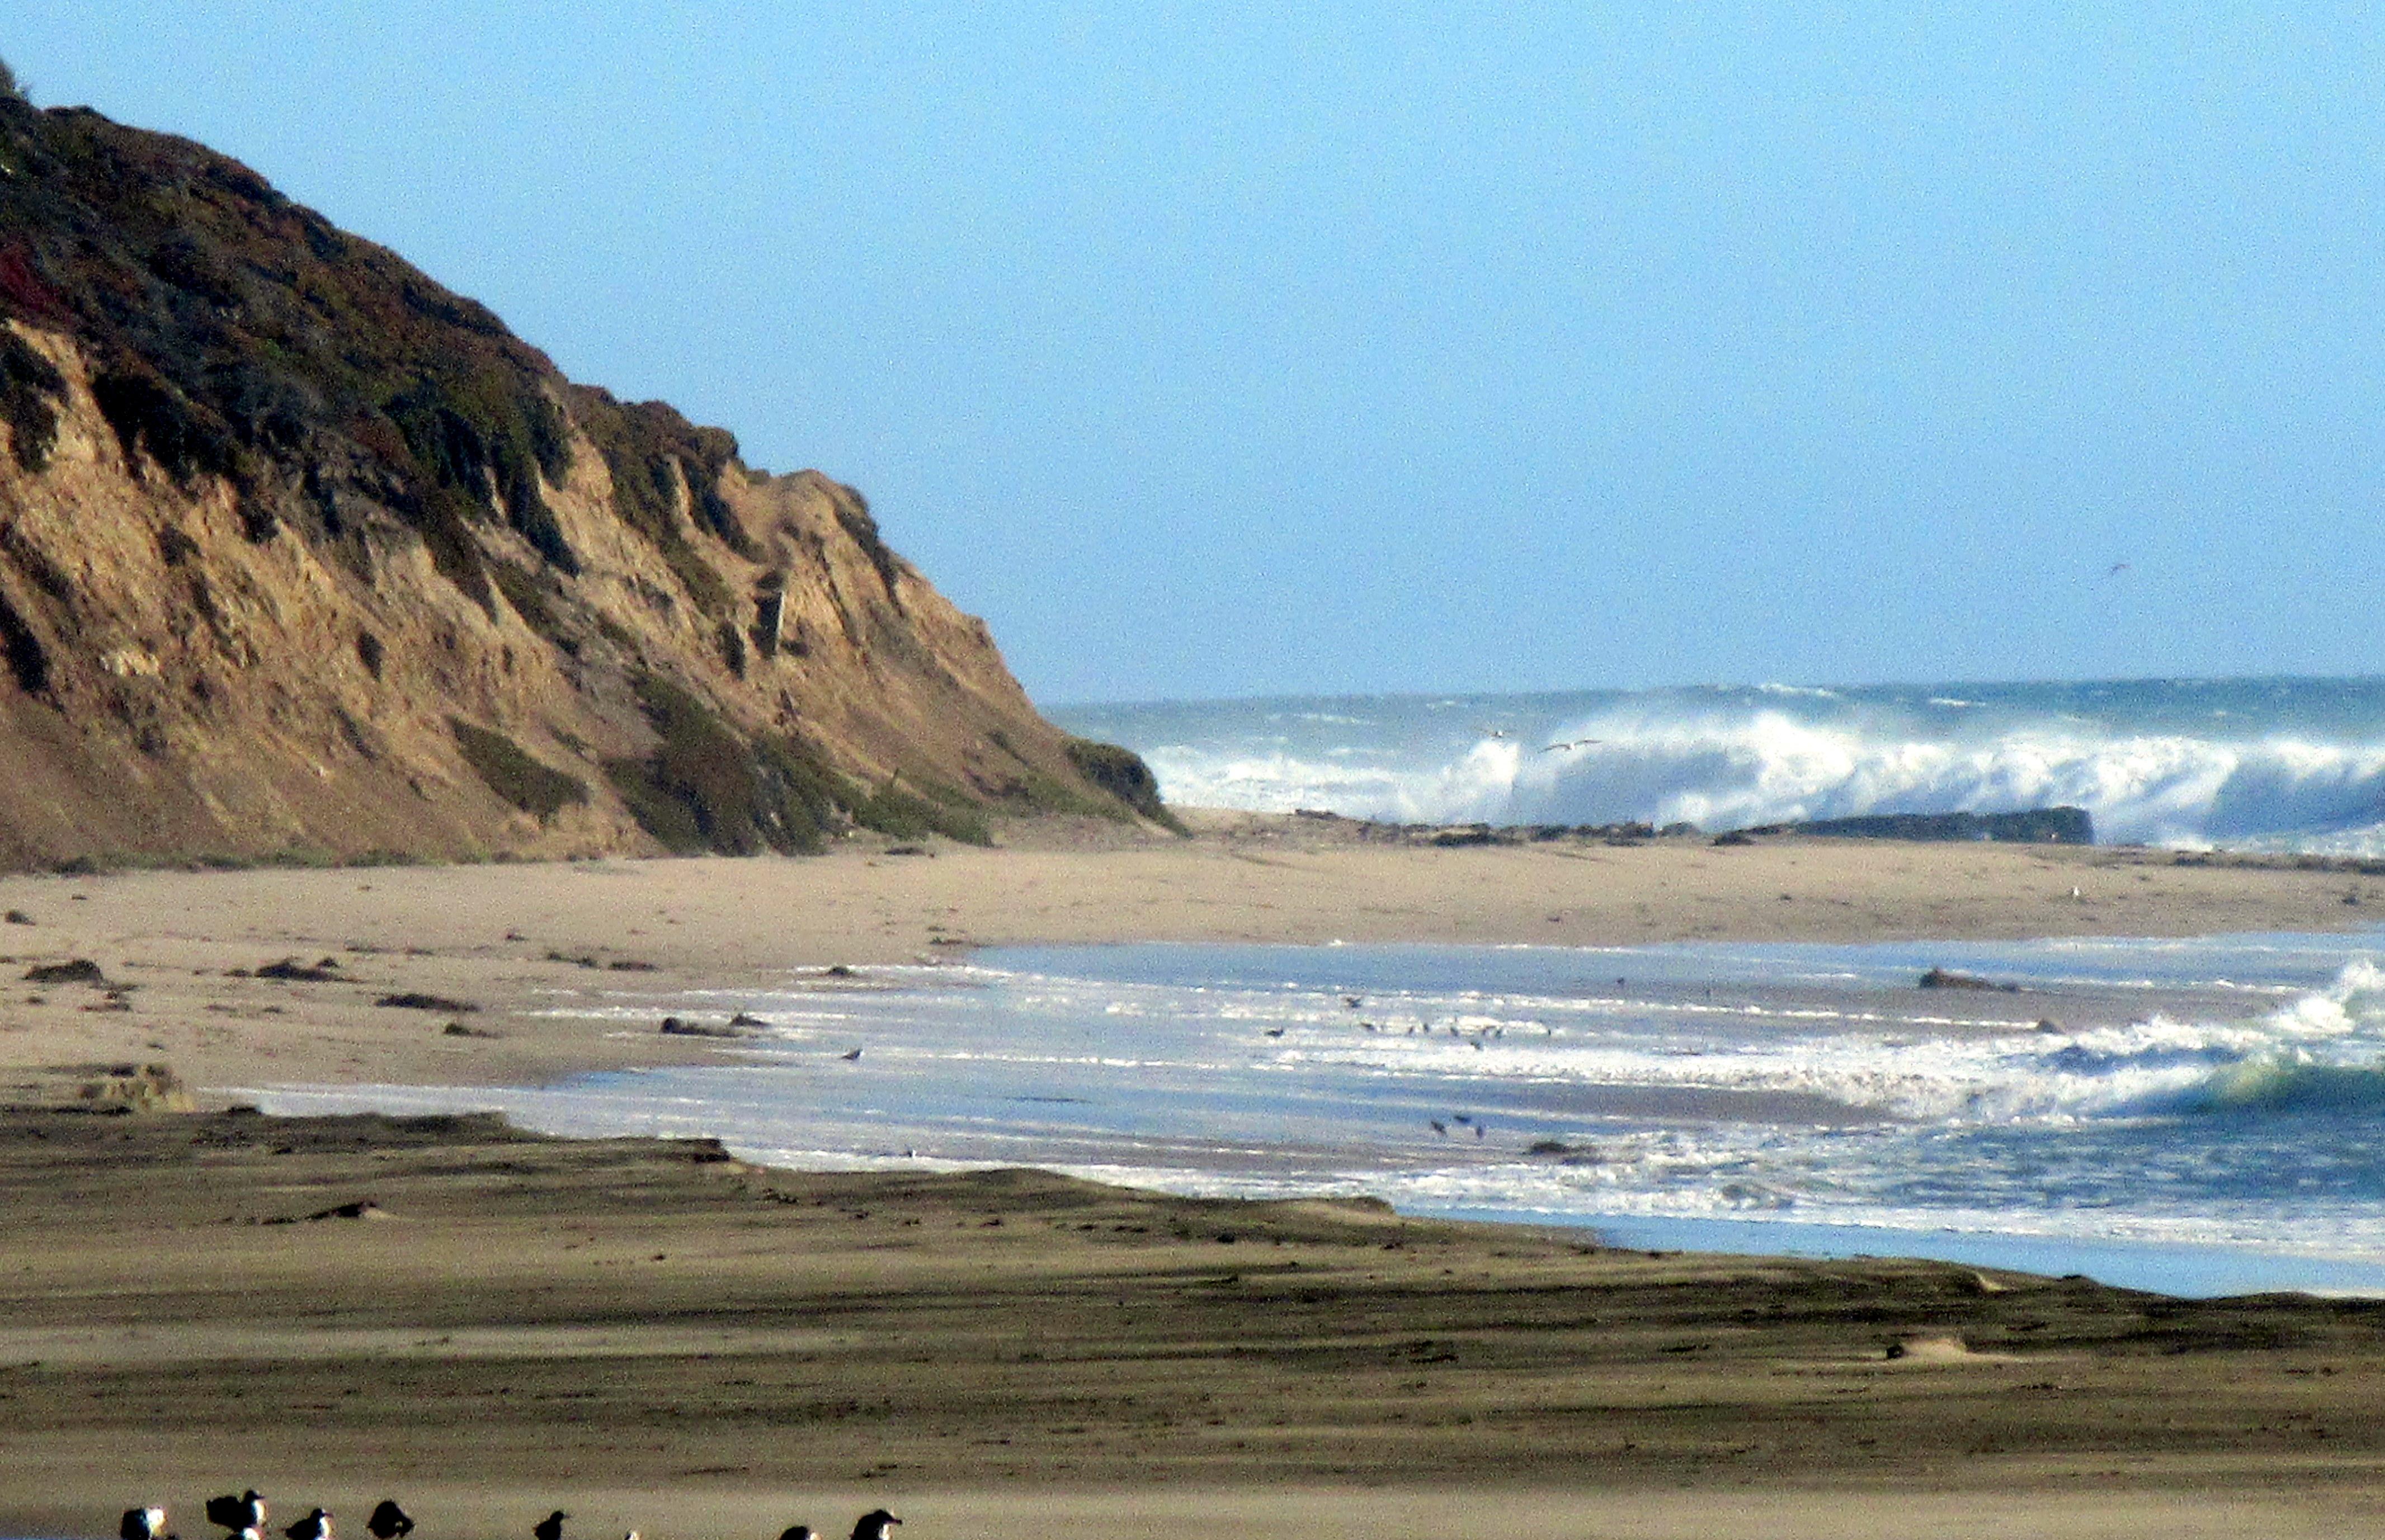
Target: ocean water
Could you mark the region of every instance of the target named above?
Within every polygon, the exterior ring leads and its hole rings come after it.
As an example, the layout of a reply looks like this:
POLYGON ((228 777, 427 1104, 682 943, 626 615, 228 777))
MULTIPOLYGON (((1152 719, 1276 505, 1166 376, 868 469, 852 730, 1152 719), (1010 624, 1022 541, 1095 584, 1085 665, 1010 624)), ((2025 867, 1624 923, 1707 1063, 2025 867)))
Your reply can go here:
POLYGON ((774 990, 650 996, 620 991, 558 992, 549 1009, 646 1035, 665 1011, 704 1022, 747 1012, 768 1025, 711 1064, 601 1075, 539 1089, 250 1087, 268 1112, 499 1110, 547 1132, 718 1136, 750 1160, 808 1170, 1033 1164, 1165 1191, 1223 1195, 1368 1194, 1415 1212, 1591 1226, 1625 1244, 1759 1251, 1935 1255, 2194 1294, 2284 1287, 2384 1294, 2385 936, 2277 936, 2151 940, 1563 948, 1146 946, 995 950, 963 964, 794 973, 774 990), (1928 968, 1949 967, 2018 987, 2011 990, 1918 989, 1928 968))
POLYGON ((1145 756, 1170 801, 1280 813, 1302 807, 1413 823, 1693 824, 1711 831, 1794 820, 1883 813, 2000 812, 2058 804, 2087 807, 2103 842, 2385 856, 2385 679, 2274 678, 1823 688, 1776 685, 1512 695, 1283 699, 1059 708, 1051 714, 1075 732, 1130 746, 1145 756))

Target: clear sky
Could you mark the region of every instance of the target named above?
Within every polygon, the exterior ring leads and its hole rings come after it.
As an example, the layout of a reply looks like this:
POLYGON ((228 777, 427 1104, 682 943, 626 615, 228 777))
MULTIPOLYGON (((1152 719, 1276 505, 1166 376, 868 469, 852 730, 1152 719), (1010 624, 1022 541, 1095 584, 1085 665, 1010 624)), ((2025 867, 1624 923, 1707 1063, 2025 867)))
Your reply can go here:
POLYGON ((1045 702, 1263 693, 1543 689, 1768 679, 1823 682, 2384 670, 2385 12, 2356 5, 1494 4, 533 4, 524 0, 10 0, 0 48, 42 105, 75 104, 205 141, 493 308, 572 375, 733 428, 755 465, 819 467, 867 491, 892 541, 993 629, 1029 689, 1045 702))

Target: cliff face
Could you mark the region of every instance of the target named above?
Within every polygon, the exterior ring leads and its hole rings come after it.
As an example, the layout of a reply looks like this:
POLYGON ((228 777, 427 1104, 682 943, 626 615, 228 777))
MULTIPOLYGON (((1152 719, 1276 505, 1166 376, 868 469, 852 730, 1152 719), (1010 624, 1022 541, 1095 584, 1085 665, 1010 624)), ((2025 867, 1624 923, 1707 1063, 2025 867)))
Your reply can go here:
POLYGON ((0 863, 22 866, 85 857, 248 857, 299 850, 338 856, 801 849, 857 822, 896 832, 977 833, 987 810, 1159 813, 1139 761, 1072 739, 1038 717, 980 622, 960 613, 882 542, 860 495, 812 471, 773 478, 743 466, 730 434, 569 382, 483 309, 284 198, 245 168, 194 143, 0 97, 0 863))

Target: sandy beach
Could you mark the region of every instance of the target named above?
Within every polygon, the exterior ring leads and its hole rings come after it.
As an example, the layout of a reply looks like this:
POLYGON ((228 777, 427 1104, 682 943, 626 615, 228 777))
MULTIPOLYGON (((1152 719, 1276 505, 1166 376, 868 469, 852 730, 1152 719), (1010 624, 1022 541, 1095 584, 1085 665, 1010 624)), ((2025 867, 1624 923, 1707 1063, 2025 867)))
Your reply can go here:
POLYGON ((1216 816, 1190 842, 1050 825, 1006 830, 1000 850, 851 844, 827 858, 23 876, 0 879, 11 983, 0 1006, 0 1060, 16 1110, 0 1120, 0 1534, 103 1535, 133 1500, 167 1500, 188 1535, 205 1495, 256 1484, 291 1518, 320 1501, 352 1527, 379 1496, 403 1498, 431 1535, 518 1535, 553 1505, 575 1512, 574 1534, 769 1535, 799 1519, 834 1535, 882 1501, 920 1537, 1044 1534, 1321 1535, 1497 1524, 1520 1534, 2332 1534, 2376 1516, 2385 1320, 2375 1304, 2286 1297, 2197 1303, 1934 1263, 1755 1261, 1604 1250, 1576 1236, 1407 1220, 1368 1204, 1192 1202, 1030 1174, 857 1176, 758 1171, 702 1144, 535 1139, 481 1118, 276 1120, 225 1110, 211 1087, 287 1081, 518 1082, 710 1052, 704 1041, 534 1014, 569 991, 651 994, 1035 939, 1622 941, 1708 937, 1834 939, 2358 928, 2385 902, 2385 879, 2325 863, 2205 861, 2145 851, 1803 841, 1428 849, 1373 845, 1330 823, 1216 816), (195 1090, 199 1113, 94 1116, 82 1092, 154 1062, 195 1090), (80 959, 99 979, 37 983, 22 974, 80 959))

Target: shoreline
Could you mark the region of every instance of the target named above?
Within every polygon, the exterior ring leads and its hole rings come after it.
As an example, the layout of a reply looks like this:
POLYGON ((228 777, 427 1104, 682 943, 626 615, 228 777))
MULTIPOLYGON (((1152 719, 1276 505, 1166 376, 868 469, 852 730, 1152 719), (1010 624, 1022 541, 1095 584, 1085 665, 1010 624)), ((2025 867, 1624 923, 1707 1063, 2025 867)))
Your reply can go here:
POLYGON ((252 1083, 543 1085, 575 1074, 707 1061, 717 1043, 537 1014, 560 1000, 615 997, 624 1001, 769 985, 829 966, 948 962, 987 946, 1137 941, 1623 946, 1696 940, 1843 941, 2358 931, 2385 922, 2385 878, 2280 858, 2244 863, 2130 849, 1781 838, 1729 849, 1681 838, 1619 847, 1413 848, 1368 844, 1320 820, 1195 812, 1191 840, 1090 821, 1052 820, 999 830, 1000 849, 856 838, 823 856, 0 876, 0 909, 30 923, 0 925, 0 1097, 20 1100, 57 1094, 59 1067, 164 1062, 194 1087, 252 1083), (24 973, 81 959, 97 966, 102 982, 37 985, 24 973), (422 1008, 376 1003, 412 995, 422 1008))
POLYGON ((1608 1249, 1548 1226, 1405 1218, 1367 1200, 1178 1198, 1029 1172, 834 1174, 750 1167, 706 1140, 547 1139, 483 1117, 94 1116, 81 1089, 153 1062, 198 1087, 276 1081, 529 1086, 587 1072, 713 1059, 717 1042, 535 1014, 572 992, 637 1001, 835 966, 951 958, 979 944, 1130 939, 1636 944, 1738 931, 1777 940, 2026 933, 2055 915, 2082 934, 2359 928, 2376 910, 2358 873, 2180 863, 2162 853, 1787 840, 1728 849, 1664 842, 1568 855, 1514 848, 1352 851, 1292 823, 1235 817, 1180 843, 1099 828, 1005 831, 1011 848, 895 855, 880 841, 814 859, 0 877, 8 967, 93 961, 101 979, 0 989, 0 1534, 103 1537, 128 1502, 169 1498, 187 1524, 200 1496, 245 1484, 354 1517, 392 1493, 446 1535, 514 1537, 548 1507, 680 1540, 749 1540, 801 1518, 832 1534, 882 1501, 932 1537, 1030 1540, 1060 1516, 1151 1539, 1333 1540, 1418 1522, 1468 1525, 1492 1493, 1519 1536, 1706 1534, 1721 1495, 1776 1535, 1905 1535, 1979 1521, 1998 1534, 2334 1533, 2375 1516, 2385 1428, 2367 1403, 2385 1369, 2378 1304, 2287 1296, 2191 1301, 1958 1263, 1608 1249), (477 1010, 377 1004, 410 993, 477 1010))

